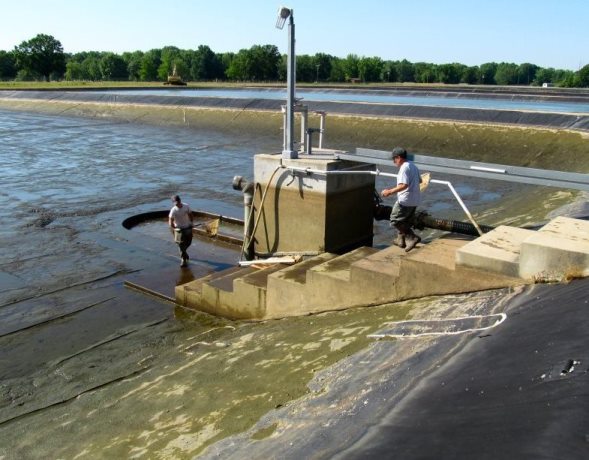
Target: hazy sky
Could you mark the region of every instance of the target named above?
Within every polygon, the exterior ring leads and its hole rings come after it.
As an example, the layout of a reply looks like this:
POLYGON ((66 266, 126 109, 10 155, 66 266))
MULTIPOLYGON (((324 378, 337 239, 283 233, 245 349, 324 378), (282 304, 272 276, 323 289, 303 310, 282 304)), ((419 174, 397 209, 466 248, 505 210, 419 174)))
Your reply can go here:
MULTIPOLYGON (((294 10, 298 54, 313 54, 321 52, 340 57, 353 53, 359 56, 377 56, 387 60, 407 59, 412 62, 480 64, 487 62, 533 63, 542 67, 576 70, 589 63, 589 0, 495 0, 482 2, 461 0, 284 0, 284 5, 294 10)), ((122 52, 175 46, 184 49, 195 49, 200 45, 207 45, 215 52, 237 51, 256 45, 274 44, 285 54, 287 47, 287 28, 281 31, 275 28, 276 13, 281 3, 270 0, 53 0, 0 0, 0 50, 8 50, 40 33, 52 35, 62 43, 65 52, 94 51, 122 52)))

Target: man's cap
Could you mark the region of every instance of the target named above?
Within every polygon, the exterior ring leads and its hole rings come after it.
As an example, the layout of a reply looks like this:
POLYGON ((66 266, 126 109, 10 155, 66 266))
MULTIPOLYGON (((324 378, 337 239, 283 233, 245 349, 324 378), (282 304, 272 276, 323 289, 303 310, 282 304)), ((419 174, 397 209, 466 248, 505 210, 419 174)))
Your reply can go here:
POLYGON ((405 158, 407 157, 407 152, 404 148, 400 147, 395 147, 392 151, 392 158, 394 158, 398 156, 405 158))

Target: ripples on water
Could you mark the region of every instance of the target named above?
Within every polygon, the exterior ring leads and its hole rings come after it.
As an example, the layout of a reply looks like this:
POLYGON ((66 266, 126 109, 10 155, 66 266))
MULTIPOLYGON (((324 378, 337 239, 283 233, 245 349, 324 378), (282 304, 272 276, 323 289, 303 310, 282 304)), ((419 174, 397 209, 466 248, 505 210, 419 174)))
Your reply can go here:
POLYGON ((240 203, 239 194, 231 189, 231 179, 236 174, 252 176, 252 158, 255 153, 274 147, 263 139, 244 138, 243 133, 237 138, 209 131, 105 121, 101 120, 0 111, 0 177, 3 185, 0 197, 3 203, 0 213, 3 222, 14 221, 15 212, 41 208, 50 209, 54 212, 72 214, 112 208, 128 207, 146 202, 161 200, 176 192, 194 198, 205 198, 240 203))
MULTIPOLYGON (((83 118, 0 111, 0 178, 2 182, 0 218, 6 223, 2 231, 4 235, 37 218, 39 212, 70 216, 85 215, 162 201, 174 193, 180 193, 189 202, 205 200, 220 208, 208 210, 223 212, 223 206, 236 216, 241 216, 242 197, 230 187, 234 175, 253 176, 253 155, 262 152, 277 151, 277 144, 283 140, 244 134, 219 133, 195 128, 160 126, 83 118)), ((498 199, 509 185, 489 181, 484 183, 484 188, 464 177, 455 177, 455 185, 469 207, 498 199)), ((463 218, 461 211, 448 189, 431 184, 425 196, 424 207, 434 214, 443 217, 463 218)), ((378 191, 388 185, 387 179, 379 177, 376 184, 378 191)), ((377 232, 388 232, 388 223, 377 224, 377 232)))

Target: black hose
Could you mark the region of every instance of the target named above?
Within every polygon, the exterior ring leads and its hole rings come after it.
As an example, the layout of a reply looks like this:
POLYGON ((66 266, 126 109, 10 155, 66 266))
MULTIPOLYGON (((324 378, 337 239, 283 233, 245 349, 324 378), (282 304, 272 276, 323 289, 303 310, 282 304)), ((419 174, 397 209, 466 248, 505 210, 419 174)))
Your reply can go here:
MULTIPOLYGON (((419 229, 428 228, 463 234, 468 235, 479 236, 478 231, 474 225, 468 222, 457 221, 437 218, 431 216, 425 212, 421 212, 416 215, 414 226, 419 229)), ((485 225, 479 225, 479 227, 484 234, 494 229, 494 227, 485 225)))

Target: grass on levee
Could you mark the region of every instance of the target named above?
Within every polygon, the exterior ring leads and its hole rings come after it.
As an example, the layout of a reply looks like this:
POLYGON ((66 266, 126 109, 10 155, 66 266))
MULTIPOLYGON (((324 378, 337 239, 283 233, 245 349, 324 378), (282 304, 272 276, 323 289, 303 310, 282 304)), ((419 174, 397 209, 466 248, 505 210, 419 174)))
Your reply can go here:
MULTIPOLYGON (((126 81, 69 81, 63 80, 46 82, 42 81, 0 81, 0 89, 36 90, 83 89, 136 88, 175 88, 179 89, 186 88, 218 88, 267 87, 271 88, 276 87, 285 88, 287 83, 282 81, 268 82, 244 82, 210 81, 187 82, 187 86, 169 86, 160 81, 148 82, 126 81)), ((329 82, 308 83, 297 82, 297 87, 318 88, 357 88, 370 88, 374 89, 420 87, 437 88, 442 89, 448 85, 443 85, 407 83, 336 83, 329 82)), ((456 88, 461 85, 451 85, 456 88)))

